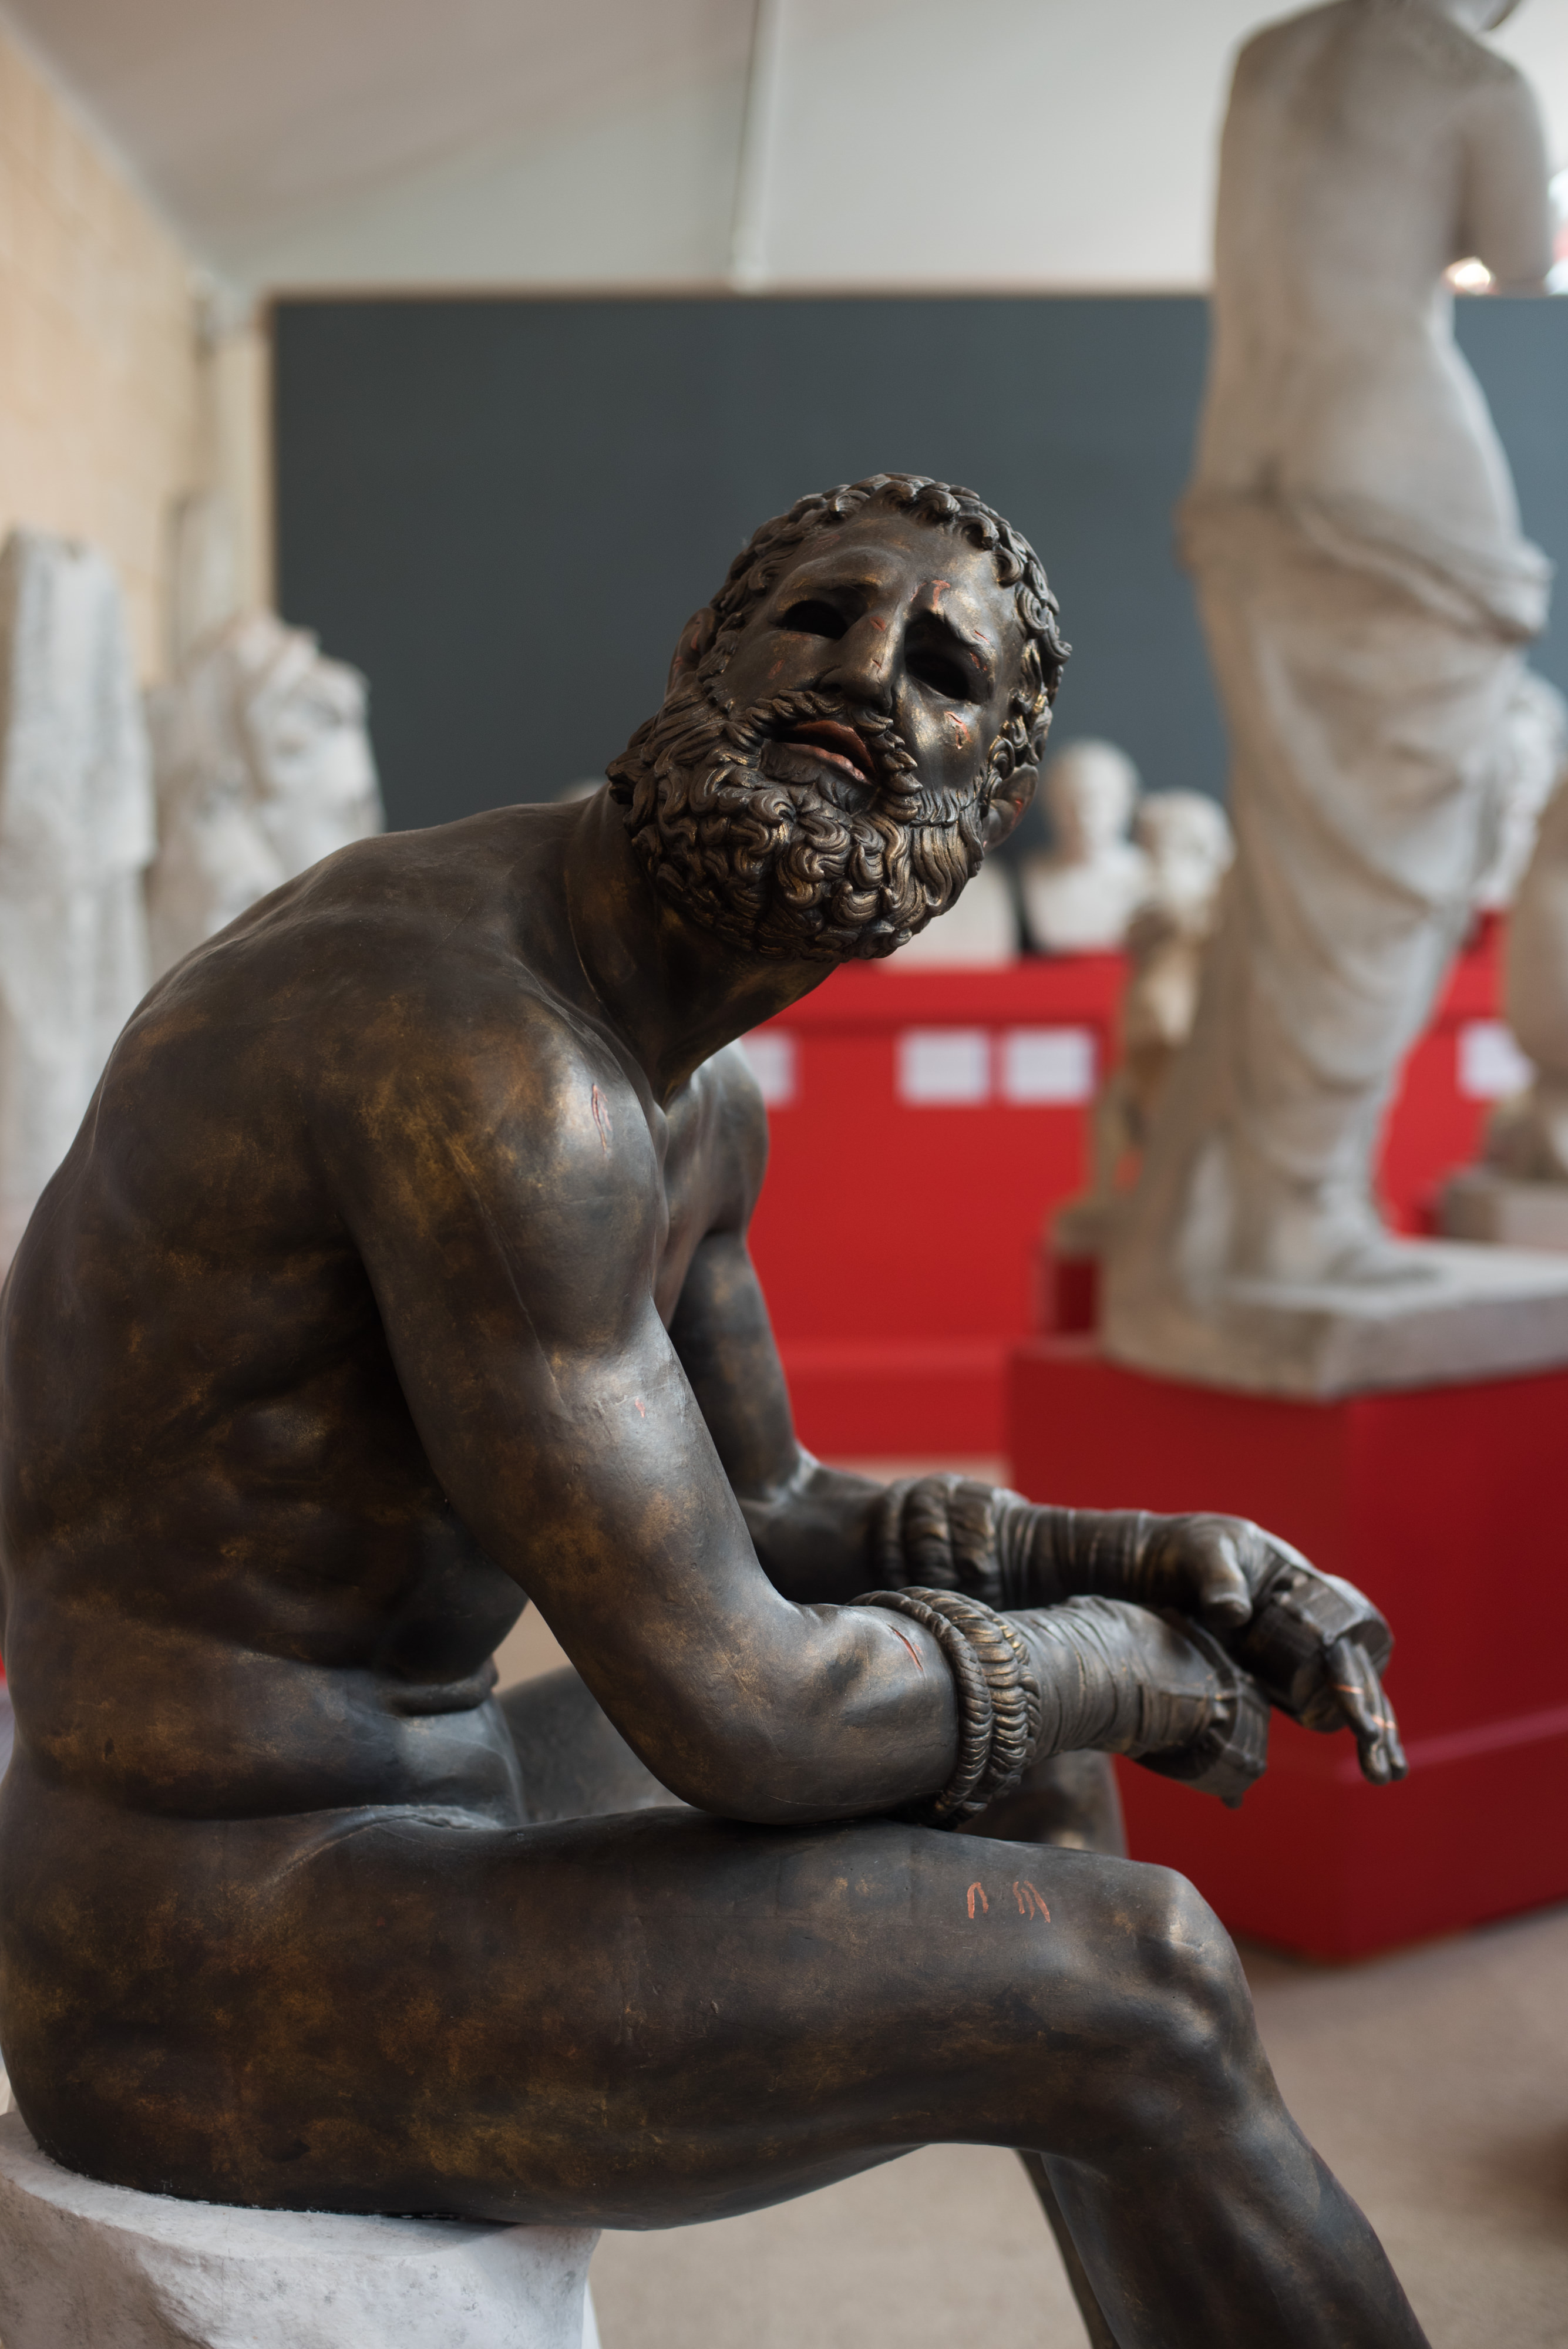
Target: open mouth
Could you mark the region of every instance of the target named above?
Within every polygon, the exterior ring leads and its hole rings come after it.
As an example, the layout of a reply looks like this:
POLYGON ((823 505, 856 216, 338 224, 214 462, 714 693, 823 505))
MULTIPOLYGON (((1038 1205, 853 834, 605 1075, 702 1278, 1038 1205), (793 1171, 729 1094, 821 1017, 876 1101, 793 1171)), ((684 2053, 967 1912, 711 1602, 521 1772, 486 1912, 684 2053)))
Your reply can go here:
POLYGON ((853 727, 831 720, 815 720, 791 729, 781 740, 792 748, 804 750, 865 787, 871 787, 877 779, 873 758, 864 740, 853 727))

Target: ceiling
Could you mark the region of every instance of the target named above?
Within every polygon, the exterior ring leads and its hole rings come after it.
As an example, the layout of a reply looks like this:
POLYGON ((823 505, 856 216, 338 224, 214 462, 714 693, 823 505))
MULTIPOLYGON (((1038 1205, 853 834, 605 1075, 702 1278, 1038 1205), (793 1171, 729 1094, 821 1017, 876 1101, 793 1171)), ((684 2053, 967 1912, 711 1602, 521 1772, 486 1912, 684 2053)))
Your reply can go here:
MULTIPOLYGON (((241 295, 304 288, 719 284, 728 268, 747 66, 759 0, 0 0, 0 7, 95 119, 197 254, 241 295)), ((1214 142, 1235 44, 1290 0, 770 0, 782 30, 767 112, 766 238, 771 281, 794 284, 1196 286, 1206 280, 1214 142)), ((1496 38, 1541 92, 1556 161, 1568 164, 1568 0, 1528 0, 1496 38)))
POLYGON ((254 244, 477 148, 562 126, 666 88, 744 71, 753 17, 753 0, 6 0, 8 13, 109 133, 197 249, 221 259, 227 247, 254 244))

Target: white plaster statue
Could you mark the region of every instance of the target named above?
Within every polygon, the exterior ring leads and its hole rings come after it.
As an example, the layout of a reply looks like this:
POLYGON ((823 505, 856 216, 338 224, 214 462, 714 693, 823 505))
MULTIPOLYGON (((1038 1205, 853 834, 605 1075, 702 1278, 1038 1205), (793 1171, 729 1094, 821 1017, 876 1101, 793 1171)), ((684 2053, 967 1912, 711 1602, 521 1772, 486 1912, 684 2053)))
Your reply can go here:
POLYGON ((142 874, 153 851, 153 814, 147 742, 120 592, 110 565, 95 549, 41 533, 13 531, 0 557, 0 1273, 7 1266, 37 1197, 74 1139, 115 1038, 146 988, 149 973, 142 874))
POLYGON ((1121 947, 1131 916, 1148 894, 1152 873, 1146 853, 1127 837, 1140 788, 1137 771, 1127 754, 1109 742, 1087 739, 1065 745, 1047 764, 1041 786, 1055 843, 1050 853, 1027 858, 1021 872, 1025 919, 1032 945, 1046 952, 1112 951, 1121 947))
POLYGON ((1532 856, 1543 814, 1568 762, 1568 704, 1557 688, 1532 670, 1523 669, 1507 715, 1507 751, 1502 799, 1497 820, 1491 854, 1476 893, 1479 912, 1503 913, 1514 904, 1532 856))
MULTIPOLYGON (((1495 851, 1525 645, 1544 621, 1551 566, 1521 534, 1511 481, 1478 386, 1454 344, 1444 271, 1458 256, 1479 255, 1504 288, 1539 289, 1552 261, 1546 163, 1534 98, 1517 72, 1474 37, 1511 11, 1485 0, 1337 0, 1264 29, 1241 52, 1224 133, 1218 215, 1213 356, 1194 480, 1180 515, 1182 537, 1230 728, 1238 856, 1209 958, 1193 1039, 1164 1100, 1107 1266, 1106 1341, 1122 1360, 1227 1382, 1313 1392, 1321 1371, 1303 1351, 1342 1309, 1378 1320, 1383 1371, 1421 1357, 1386 1337, 1401 1307, 1367 1292, 1471 1280, 1462 1252, 1397 1243, 1382 1229, 1370 1174, 1380 1121, 1403 1054, 1422 1030, 1495 851), (1272 1317, 1271 1285, 1291 1295, 1272 1317)), ((1450 1315, 1443 1334, 1451 1375, 1465 1374, 1463 1334, 1450 1315)), ((1334 1375, 1357 1379, 1348 1338, 1334 1375)), ((1492 1316, 1482 1351, 1504 1343, 1492 1316)))
POLYGON ((1093 1180, 1089 1191, 1059 1210, 1053 1224, 1053 1246, 1059 1256, 1098 1256, 1108 1234, 1108 1222, 1143 1149, 1158 1102, 1193 1024, 1203 955, 1213 929, 1221 883, 1233 859, 1234 839, 1223 808, 1205 794, 1178 790, 1147 797, 1139 805, 1134 824, 1135 841, 1149 860, 1148 893, 1129 924, 1126 943, 1130 967, 1119 1009, 1120 1053, 1099 1090, 1092 1115, 1093 1180))
POLYGON ((276 886, 336 850, 380 828, 383 813, 365 720, 366 688, 357 670, 321 656, 314 635, 287 626, 270 613, 231 620, 192 649, 171 684, 149 696, 159 811, 159 849, 147 890, 155 968, 161 973, 276 886))
POLYGON ((1505 1009, 1518 1043, 1535 1069, 1534 1080, 1524 1093, 1499 1106, 1490 1122, 1485 1156, 1490 1164, 1516 1180, 1568 1186, 1568 781, 1563 781, 1550 804, 1540 827, 1535 851, 1516 899, 1508 934, 1505 969, 1505 1009))
POLYGON ((1568 703, 1544 680, 1527 671, 1511 721, 1517 753, 1515 795, 1504 811, 1497 855, 1480 893, 1483 910, 1512 910, 1505 935, 1504 1010, 1523 1052, 1537 1065, 1524 1091, 1500 1103, 1488 1122, 1481 1160, 1449 1177, 1439 1201, 1442 1229, 1455 1238, 1568 1250, 1568 703))

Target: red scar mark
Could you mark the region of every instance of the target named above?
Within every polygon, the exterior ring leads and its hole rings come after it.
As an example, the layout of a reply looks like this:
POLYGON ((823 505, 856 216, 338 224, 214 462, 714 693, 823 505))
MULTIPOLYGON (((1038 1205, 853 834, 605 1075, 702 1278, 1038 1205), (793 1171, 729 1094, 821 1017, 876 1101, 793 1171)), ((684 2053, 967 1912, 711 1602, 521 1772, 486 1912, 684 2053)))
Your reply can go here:
POLYGON ((591 1105, 593 1116, 599 1133, 602 1151, 607 1155, 613 1132, 613 1128, 607 1106, 604 1102, 598 1088, 596 1083, 591 1089, 591 1105))
POLYGON ((1034 1915, 1037 1907, 1040 1915, 1045 1921, 1050 1922, 1050 1913, 1044 1899, 1032 1881, 1025 1879, 1022 1881, 1014 1880, 1012 1888, 1020 1914, 1028 1917, 1034 1915))
POLYGON ((640 1417, 646 1420, 647 1414, 645 1407, 641 1399, 633 1397, 634 1406, 639 1413, 640 1417))
POLYGON ((872 615, 867 615, 872 626, 878 633, 885 633, 888 624, 886 620, 872 615))
POLYGON ((975 1898, 978 1893, 983 1912, 989 1913, 989 1902, 981 1885, 977 1881, 968 1889, 967 1899, 968 1916, 971 1921, 975 1915, 975 1898))
POLYGON ((897 1627, 893 1625, 894 1633, 904 1644, 916 1663, 918 1669, 923 1675, 924 1668, 921 1659, 910 1641, 897 1627))

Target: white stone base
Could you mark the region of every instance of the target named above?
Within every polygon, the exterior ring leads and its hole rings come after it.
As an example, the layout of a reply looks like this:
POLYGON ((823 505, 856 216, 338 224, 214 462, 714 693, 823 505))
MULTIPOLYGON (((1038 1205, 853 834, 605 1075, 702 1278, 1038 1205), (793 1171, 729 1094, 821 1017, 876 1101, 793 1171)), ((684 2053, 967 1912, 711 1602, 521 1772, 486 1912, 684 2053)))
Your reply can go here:
POLYGON ((597 2235, 588 2230, 249 2209, 135 2193, 67 2172, 38 2151, 16 2112, 0 2118, 0 2339, 7 2349, 599 2349, 586 2279, 597 2235))
POLYGON ((1231 1281, 1220 1288, 1203 1312, 1166 1301, 1143 1311, 1108 1309, 1102 1338, 1106 1354, 1126 1365, 1174 1378, 1274 1395, 1327 1399, 1360 1392, 1495 1379, 1568 1365, 1568 1258, 1544 1252, 1431 1241, 1401 1243, 1413 1276, 1408 1280, 1355 1284, 1231 1281))
POLYGON ((1478 1164, 1451 1175, 1442 1192, 1440 1212, 1444 1233, 1456 1240, 1568 1253, 1568 1182, 1519 1181, 1486 1165, 1478 1164))

